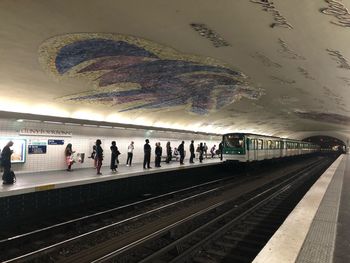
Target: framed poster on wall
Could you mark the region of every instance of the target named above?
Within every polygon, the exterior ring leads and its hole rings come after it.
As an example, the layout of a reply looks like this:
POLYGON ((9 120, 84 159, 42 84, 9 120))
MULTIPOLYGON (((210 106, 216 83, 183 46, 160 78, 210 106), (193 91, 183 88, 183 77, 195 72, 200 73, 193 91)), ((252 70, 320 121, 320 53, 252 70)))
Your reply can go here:
POLYGON ((16 138, 0 138, 0 146, 1 152, 6 145, 9 141, 13 141, 14 143, 12 147, 10 148, 13 150, 13 154, 11 156, 11 162, 14 163, 24 163, 26 159, 26 139, 16 138))

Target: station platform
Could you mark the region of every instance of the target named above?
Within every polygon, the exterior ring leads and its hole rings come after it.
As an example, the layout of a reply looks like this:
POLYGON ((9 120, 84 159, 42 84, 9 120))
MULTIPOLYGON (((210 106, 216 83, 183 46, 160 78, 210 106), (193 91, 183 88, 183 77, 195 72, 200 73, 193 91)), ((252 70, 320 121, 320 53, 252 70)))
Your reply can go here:
POLYGON ((143 169, 143 163, 136 163, 131 166, 127 166, 124 164, 118 165, 117 173, 112 173, 108 166, 101 168, 102 175, 96 175, 96 168, 86 168, 73 170, 69 172, 65 170, 31 173, 24 173, 16 175, 17 180, 15 184, 11 185, 0 185, 0 198, 4 197, 24 194, 41 191, 77 186, 108 181, 137 176, 187 169, 209 166, 221 163, 220 158, 216 158, 212 159, 204 159, 203 163, 195 162, 194 164, 186 163, 180 166, 179 162, 174 162, 167 164, 162 162, 161 167, 153 167, 150 169, 143 169))
POLYGON ((350 262, 350 172, 350 154, 345 155, 340 155, 336 161, 330 166, 312 187, 287 218, 281 226, 253 261, 255 263, 287 263, 292 262, 305 263, 350 262))

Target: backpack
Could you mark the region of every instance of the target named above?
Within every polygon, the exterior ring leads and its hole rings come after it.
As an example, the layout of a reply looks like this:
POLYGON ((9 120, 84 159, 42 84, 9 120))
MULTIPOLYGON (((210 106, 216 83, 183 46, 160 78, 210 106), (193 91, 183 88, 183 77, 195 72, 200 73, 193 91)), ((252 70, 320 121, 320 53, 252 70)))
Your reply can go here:
POLYGON ((4 173, 2 178, 3 180, 3 184, 14 184, 16 182, 16 178, 15 174, 12 170, 6 173, 4 173))

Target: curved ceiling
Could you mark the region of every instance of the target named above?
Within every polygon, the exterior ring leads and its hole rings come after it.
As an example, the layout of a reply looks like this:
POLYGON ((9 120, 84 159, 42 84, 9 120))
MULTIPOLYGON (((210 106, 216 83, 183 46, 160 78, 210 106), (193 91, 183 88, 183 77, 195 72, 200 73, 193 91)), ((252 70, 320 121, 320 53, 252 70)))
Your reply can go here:
POLYGON ((350 122, 349 92, 350 88, 350 15, 348 9, 350 1, 319 0, 315 1, 249 0, 196 1, 192 0, 166 1, 109 0, 87 1, 49 0, 45 1, 33 0, 20 1, 2 0, 0 6, 0 110, 68 117, 220 133, 240 131, 298 138, 306 137, 314 134, 336 135, 347 142, 350 122))

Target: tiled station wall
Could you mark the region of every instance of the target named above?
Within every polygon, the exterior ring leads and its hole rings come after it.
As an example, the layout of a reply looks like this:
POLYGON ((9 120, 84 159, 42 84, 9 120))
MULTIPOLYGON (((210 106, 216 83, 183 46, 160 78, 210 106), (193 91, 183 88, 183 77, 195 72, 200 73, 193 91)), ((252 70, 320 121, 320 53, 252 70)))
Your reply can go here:
POLYGON ((131 140, 135 144, 133 163, 139 163, 143 162, 143 147, 145 139, 148 138, 152 147, 152 151, 151 162, 154 162, 154 151, 156 142, 160 142, 163 148, 163 155, 166 155, 165 146, 167 141, 170 141, 172 148, 177 147, 183 139, 185 141, 186 159, 189 159, 189 145, 192 138, 195 142, 195 147, 201 142, 206 142, 209 150, 215 143, 217 147, 222 137, 216 136, 208 136, 188 133, 166 132, 151 130, 142 130, 118 128, 108 128, 94 127, 78 126, 62 124, 54 124, 42 122, 19 122, 12 120, 8 120, 0 119, 0 137, 5 138, 23 138, 27 140, 26 159, 25 163, 12 164, 16 173, 27 172, 59 170, 66 169, 65 158, 64 153, 66 145, 70 142, 73 146, 73 150, 79 153, 85 153, 85 159, 84 163, 75 163, 72 169, 93 167, 93 163, 92 159, 87 158, 91 154, 93 145, 97 139, 101 139, 104 152, 104 157, 103 166, 109 166, 110 160, 110 149, 111 141, 116 140, 118 149, 121 153, 119 159, 121 164, 125 164, 127 156, 127 148, 131 140), (47 154, 28 154, 28 140, 47 140, 54 139, 64 140, 64 145, 47 145, 47 154), (72 132, 72 137, 19 136, 19 130, 24 128, 31 129, 55 130, 72 132))

